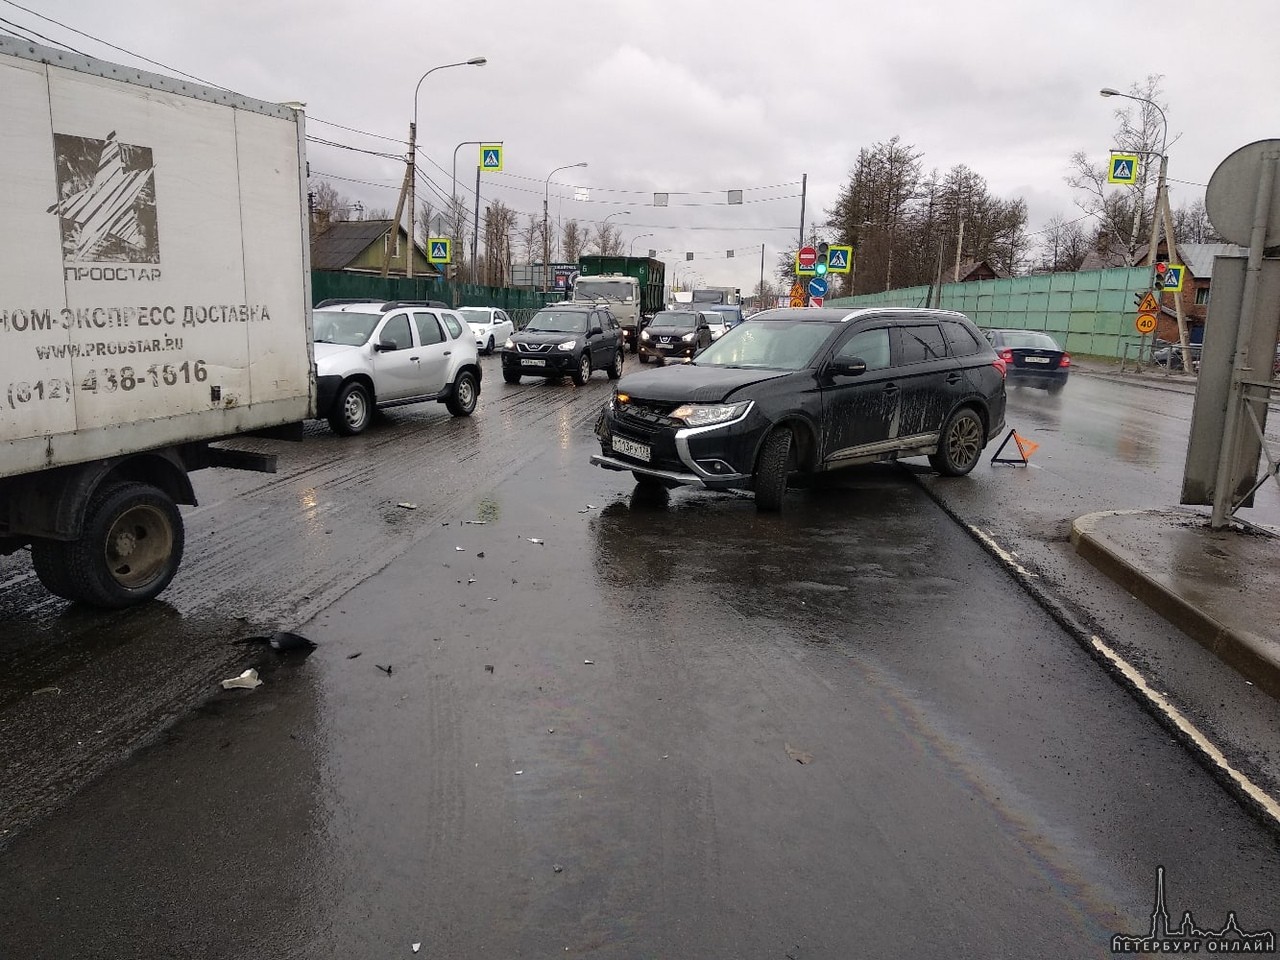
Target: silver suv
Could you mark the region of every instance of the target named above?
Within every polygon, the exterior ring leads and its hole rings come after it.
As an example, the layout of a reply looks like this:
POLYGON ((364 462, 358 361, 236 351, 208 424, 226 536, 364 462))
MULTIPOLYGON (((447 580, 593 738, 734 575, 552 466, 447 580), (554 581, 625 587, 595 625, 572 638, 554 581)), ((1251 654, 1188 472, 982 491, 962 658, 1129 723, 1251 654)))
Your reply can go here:
POLYGON ((433 301, 398 301, 384 302, 325 300, 312 311, 317 373, 317 417, 327 418, 335 433, 354 436, 368 427, 374 409, 431 401, 443 402, 453 416, 468 416, 475 410, 480 390, 481 372, 474 335, 457 313, 433 301))

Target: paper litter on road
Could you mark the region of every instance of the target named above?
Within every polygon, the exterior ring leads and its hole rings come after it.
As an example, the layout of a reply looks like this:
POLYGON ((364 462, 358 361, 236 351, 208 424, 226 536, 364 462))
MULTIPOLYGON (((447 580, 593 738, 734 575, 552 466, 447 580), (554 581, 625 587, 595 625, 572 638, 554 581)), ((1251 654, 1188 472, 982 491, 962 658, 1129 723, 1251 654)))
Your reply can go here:
POLYGON ((416 942, 411 945, 412 953, 418 953, 421 947, 421 942, 416 942))
POLYGON ((540 545, 544 544, 544 540, 540 538, 525 538, 531 543, 540 545))
POLYGON ((463 552, 464 548, 460 546, 455 546, 455 551, 459 552, 463 552))
POLYGON ((258 678, 258 672, 254 669, 248 669, 237 677, 222 680, 221 685, 223 689, 255 689, 257 686, 262 685, 262 681, 258 678))
POLYGON ((583 663, 586 665, 594 665, 596 661, 589 659, 584 659, 583 663))
POLYGON ((482 520, 464 520, 462 524, 471 525, 483 525, 488 523, 488 521, 482 520))
POLYGON ((788 743, 784 744, 786 752, 790 758, 802 764, 810 764, 814 759, 812 754, 794 747, 788 743))
POLYGON ((400 508, 411 510, 417 510, 417 505, 413 503, 405 502, 401 502, 396 505, 400 508))

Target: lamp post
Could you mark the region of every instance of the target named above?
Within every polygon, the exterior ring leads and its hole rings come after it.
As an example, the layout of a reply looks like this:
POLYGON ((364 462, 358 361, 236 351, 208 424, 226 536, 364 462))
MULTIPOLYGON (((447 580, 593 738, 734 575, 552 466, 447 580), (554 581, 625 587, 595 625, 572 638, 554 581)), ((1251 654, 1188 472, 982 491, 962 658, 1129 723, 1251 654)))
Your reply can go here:
POLYGON ((549 255, 550 251, 548 214, 549 196, 549 186, 551 178, 556 173, 566 169, 579 168, 584 168, 588 166, 587 162, 580 162, 557 167, 548 174, 544 186, 543 230, 544 238, 544 251, 543 266, 544 280, 543 293, 548 293, 549 263, 549 255))
POLYGON ((629 256, 634 256, 634 245, 637 240, 655 236, 651 232, 646 234, 642 234, 635 237, 630 241, 629 256))
POLYGON ((600 234, 600 255, 606 255, 605 245, 608 239, 608 223, 611 218, 624 215, 630 215, 630 211, 624 211, 615 212, 607 215, 601 223, 600 234))
MULTIPOLYGON (((428 70, 422 75, 415 86, 413 112, 413 120, 410 129, 407 177, 407 186, 409 213, 409 248, 406 259, 406 277, 412 278, 416 228, 416 194, 415 190, 416 170, 416 133, 418 110, 418 97, 422 84, 430 74, 439 70, 466 65, 482 66, 488 62, 485 57, 474 57, 469 60, 439 65, 428 70)), ((397 229, 399 220, 397 215, 397 229)))
MULTIPOLYGON (((1167 119, 1162 108, 1154 100, 1118 91, 1108 87, 1098 91, 1103 98, 1117 96, 1150 105, 1159 114, 1162 125, 1162 137, 1156 199, 1153 212, 1148 251, 1148 258, 1150 263, 1149 288, 1154 288, 1160 220, 1163 215, 1166 220, 1165 227, 1170 253, 1173 254, 1175 241, 1172 232, 1172 215, 1168 213, 1166 192, 1167 174, 1167 119)), ((1184 370, 1190 372, 1189 338, 1184 316, 1180 295, 1175 294, 1175 304, 1178 321, 1181 355, 1184 359, 1184 370)), ((1144 345, 1147 337, 1144 333, 1142 339, 1144 345)), ((1141 362, 1142 349, 1140 345, 1139 357, 1141 362)), ((1153 333, 1152 344, 1156 340, 1153 333)))

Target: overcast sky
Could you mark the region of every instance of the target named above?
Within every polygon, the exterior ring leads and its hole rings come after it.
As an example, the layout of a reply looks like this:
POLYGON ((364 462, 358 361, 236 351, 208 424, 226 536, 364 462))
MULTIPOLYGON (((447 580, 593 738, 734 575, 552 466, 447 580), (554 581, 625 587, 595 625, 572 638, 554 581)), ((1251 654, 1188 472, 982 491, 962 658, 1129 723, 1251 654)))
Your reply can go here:
MULTIPOLYGON (((1125 90, 1151 73, 1164 74, 1170 146, 1173 206, 1196 198, 1223 157, 1253 140, 1280 136, 1280 3, 1274 0, 1150 4, 1112 0, 989 2, 768 3, 761 0, 493 0, 461 3, 330 0, 18 0, 46 20, 0 0, 0 17, 95 57, 146 66, 67 27, 263 101, 305 101, 309 134, 364 149, 403 155, 409 125, 415 84, 429 67, 483 55, 489 64, 436 71, 424 82, 418 104, 419 142, 440 197, 450 195, 454 149, 463 140, 502 140, 506 170, 483 178, 480 196, 540 216, 547 177, 554 167, 586 161, 588 168, 561 171, 550 186, 552 220, 611 221, 638 254, 655 247, 671 272, 696 272, 706 284, 754 287, 764 244, 766 275, 800 231, 800 176, 808 174, 808 223, 823 220, 860 149, 896 135, 922 153, 925 171, 964 163, 985 177, 996 196, 1025 198, 1033 233, 1057 213, 1069 219, 1081 215, 1063 178, 1074 150, 1105 159, 1123 100, 1098 96, 1103 85, 1125 90), (727 206, 728 189, 744 189, 745 205, 727 206), (670 207, 654 208, 653 192, 670 192, 670 207), (574 201, 574 186, 589 187, 589 201, 574 201)), ((334 175, 334 186, 369 209, 394 208, 404 163, 313 143, 308 150, 312 173, 334 175)), ((458 193, 472 199, 477 148, 458 150, 458 193)))

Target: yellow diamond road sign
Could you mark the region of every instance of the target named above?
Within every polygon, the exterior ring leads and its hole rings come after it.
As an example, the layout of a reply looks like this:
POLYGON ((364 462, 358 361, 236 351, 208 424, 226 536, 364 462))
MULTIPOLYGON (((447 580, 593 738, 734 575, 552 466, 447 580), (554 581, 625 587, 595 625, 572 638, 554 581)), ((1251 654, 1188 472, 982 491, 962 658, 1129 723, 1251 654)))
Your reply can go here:
POLYGON ((490 172, 500 172, 503 168, 503 148, 501 144, 488 144, 480 146, 480 165, 482 170, 490 172))
POLYGON ((1108 173, 1108 183, 1136 184, 1138 176, 1138 165, 1139 157, 1135 154, 1129 154, 1113 153, 1110 158, 1108 173))

